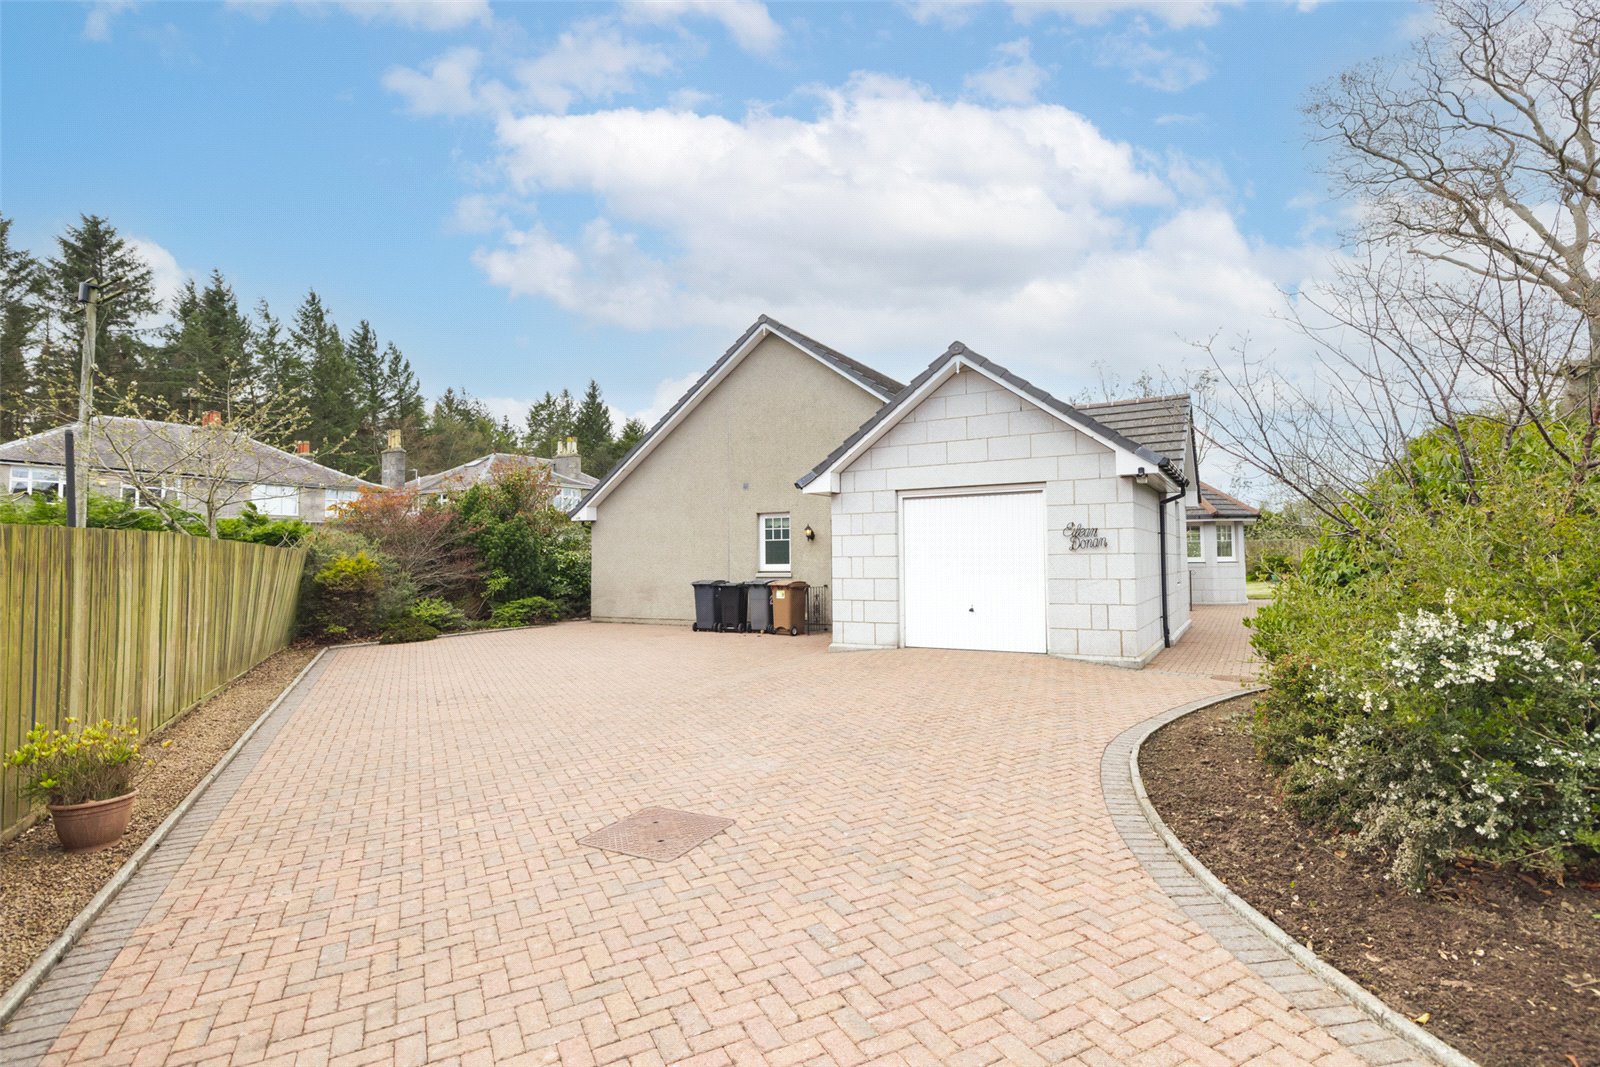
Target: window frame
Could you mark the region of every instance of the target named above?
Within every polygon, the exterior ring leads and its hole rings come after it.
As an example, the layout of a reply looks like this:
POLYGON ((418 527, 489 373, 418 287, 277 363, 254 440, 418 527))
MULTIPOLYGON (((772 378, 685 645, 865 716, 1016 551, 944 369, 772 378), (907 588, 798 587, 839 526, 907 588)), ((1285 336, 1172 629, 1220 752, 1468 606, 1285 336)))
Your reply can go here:
POLYGON ((570 511, 582 498, 583 492, 575 488, 563 486, 557 489, 552 499, 552 503, 559 511, 570 511))
POLYGON ((65 469, 44 466, 16 465, 10 467, 8 478, 8 492, 13 495, 20 493, 31 496, 39 489, 41 483, 51 484, 50 491, 59 497, 65 493, 65 469), (25 476, 20 479, 26 487, 18 488, 19 474, 25 476))
POLYGON ((791 512, 777 512, 775 513, 761 513, 757 515, 758 551, 758 572, 768 574, 785 574, 792 573, 793 559, 793 533, 791 512), (767 562, 767 544, 776 543, 781 540, 787 547, 787 560, 780 564, 767 562), (783 520, 784 538, 769 538, 767 535, 769 520, 783 520))
POLYGON ((1203 529, 1199 524, 1187 527, 1185 545, 1186 557, 1187 562, 1204 562, 1205 552, 1203 529))
POLYGON ((158 509, 159 505, 145 502, 152 498, 159 502, 171 501, 181 507, 183 503, 181 487, 176 480, 163 477, 157 487, 143 487, 136 483, 120 481, 120 499, 131 502, 135 508, 158 509))
POLYGON ((1235 562, 1238 558, 1238 539, 1236 535, 1235 524, 1231 523, 1217 524, 1215 541, 1217 562, 1235 562), (1228 551, 1225 556, 1222 551, 1220 535, 1225 529, 1228 533, 1228 551))
POLYGON ((300 514, 300 487, 273 483, 253 483, 251 489, 251 503, 260 514, 273 518, 298 518, 300 514), (270 510, 263 507, 263 503, 269 500, 289 501, 293 510, 284 511, 270 510), (270 496, 264 494, 262 490, 284 490, 284 493, 270 496))
POLYGON ((360 490, 335 487, 325 487, 324 492, 323 519, 334 518, 334 509, 344 504, 354 502, 360 499, 360 490), (335 499, 334 494, 340 494, 339 498, 335 499))

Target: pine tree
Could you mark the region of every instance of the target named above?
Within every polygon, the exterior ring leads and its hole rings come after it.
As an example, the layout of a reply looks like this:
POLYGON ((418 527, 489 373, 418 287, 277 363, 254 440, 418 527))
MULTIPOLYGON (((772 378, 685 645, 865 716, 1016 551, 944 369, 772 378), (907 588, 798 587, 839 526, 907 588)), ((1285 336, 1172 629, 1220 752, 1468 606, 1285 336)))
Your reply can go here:
POLYGON ((413 465, 425 473, 438 472, 496 451, 509 451, 515 447, 515 436, 508 424, 498 423, 483 404, 464 390, 447 388, 433 406, 417 448, 412 454, 413 465))
POLYGON ((204 411, 226 407, 239 395, 239 385, 250 380, 253 371, 250 347, 250 322, 240 313, 236 296, 220 271, 213 270, 204 290, 198 290, 190 279, 173 301, 172 322, 163 330, 164 344, 148 353, 141 390, 162 408, 190 422, 198 419, 204 411))
POLYGON ((384 385, 384 366, 376 334, 368 320, 363 319, 349 335, 345 344, 345 351, 355 383, 355 396, 351 398, 357 414, 355 436, 347 450, 351 458, 351 471, 361 477, 372 479, 377 473, 382 441, 381 431, 387 406, 384 385))
MULTIPOLYGON (((256 308, 256 320, 251 329, 252 349, 252 362, 255 372, 256 391, 260 397, 274 397, 289 408, 305 408, 309 398, 309 369, 298 352, 285 336, 281 323, 272 313, 266 300, 260 300, 256 308)), ((289 445, 290 441, 271 441, 281 447, 289 445)), ((304 432, 307 427, 296 427, 297 432, 304 432)))
POLYGON ((591 380, 582 402, 578 407, 573 423, 572 433, 576 438, 580 456, 607 457, 614 442, 612 419, 609 410, 603 401, 597 381, 591 380))
POLYGON ((93 215, 83 215, 78 226, 71 226, 57 239, 58 255, 47 262, 47 297, 59 325, 58 343, 43 355, 35 370, 65 406, 75 407, 78 377, 78 347, 65 341, 81 337, 84 316, 76 300, 80 283, 93 278, 106 287, 119 286, 122 294, 99 305, 96 370, 122 383, 138 381, 147 350, 141 323, 160 310, 150 267, 106 219, 93 215))
POLYGON ((353 441, 359 426, 359 413, 356 407, 358 381, 337 328, 319 295, 312 289, 297 310, 290 333, 290 343, 309 371, 307 406, 309 414, 308 436, 320 462, 346 472, 361 466, 353 441))
POLYGON ((39 262, 25 250, 12 248, 10 242, 11 220, 0 215, 0 441, 12 440, 35 430, 30 360, 35 357, 47 328, 48 311, 44 301, 45 274, 39 262))
POLYGON ((383 390, 387 406, 384 414, 388 420, 397 424, 415 423, 425 417, 426 411, 419 385, 412 366, 392 341, 385 347, 385 363, 383 375, 383 390))
POLYGON ((558 396, 547 391, 540 400, 531 405, 527 416, 524 446, 530 454, 545 457, 552 457, 566 437, 573 434, 577 411, 576 403, 568 390, 563 389, 558 396))

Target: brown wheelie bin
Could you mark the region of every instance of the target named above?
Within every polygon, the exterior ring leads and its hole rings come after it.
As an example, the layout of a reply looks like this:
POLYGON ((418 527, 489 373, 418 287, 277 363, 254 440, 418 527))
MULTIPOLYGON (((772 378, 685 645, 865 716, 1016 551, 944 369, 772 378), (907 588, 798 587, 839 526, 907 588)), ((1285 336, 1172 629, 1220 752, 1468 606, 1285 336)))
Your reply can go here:
POLYGON ((773 582, 771 586, 773 632, 797 635, 806 633, 806 606, 808 583, 801 581, 773 582))

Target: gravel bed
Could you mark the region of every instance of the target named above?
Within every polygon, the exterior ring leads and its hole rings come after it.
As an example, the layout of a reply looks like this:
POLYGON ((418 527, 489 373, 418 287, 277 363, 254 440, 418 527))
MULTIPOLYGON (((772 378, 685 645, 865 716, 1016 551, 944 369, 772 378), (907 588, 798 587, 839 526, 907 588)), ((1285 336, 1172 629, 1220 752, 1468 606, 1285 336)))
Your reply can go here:
POLYGON ((159 825, 317 653, 314 647, 285 649, 267 659, 191 712, 144 739, 143 753, 149 760, 134 778, 139 792, 127 835, 116 845, 88 855, 70 856, 62 851, 47 818, 0 847, 0 991, 8 988, 61 932, 149 835, 159 825))

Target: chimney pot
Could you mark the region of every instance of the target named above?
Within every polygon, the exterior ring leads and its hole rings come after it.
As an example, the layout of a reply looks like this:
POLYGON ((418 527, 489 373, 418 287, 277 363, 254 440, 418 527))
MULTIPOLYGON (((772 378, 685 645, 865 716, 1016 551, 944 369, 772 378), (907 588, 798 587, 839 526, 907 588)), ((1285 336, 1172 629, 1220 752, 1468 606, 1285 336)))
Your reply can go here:
POLYGON ((294 442, 294 450, 295 454, 308 457, 311 453, 311 445, 309 441, 303 440, 298 440, 294 442))
POLYGON ((202 413, 201 426, 220 426, 222 420, 220 411, 214 410, 209 410, 202 413))

